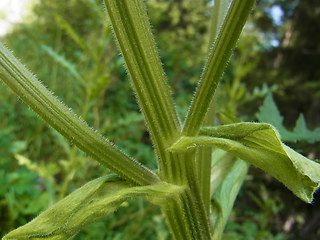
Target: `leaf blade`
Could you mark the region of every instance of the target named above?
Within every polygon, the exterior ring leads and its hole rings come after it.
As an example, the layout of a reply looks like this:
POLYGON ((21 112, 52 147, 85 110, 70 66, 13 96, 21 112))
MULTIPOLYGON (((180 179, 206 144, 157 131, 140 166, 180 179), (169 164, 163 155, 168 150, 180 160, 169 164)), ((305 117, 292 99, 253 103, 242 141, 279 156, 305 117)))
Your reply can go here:
POLYGON ((211 199, 212 206, 214 219, 212 219, 213 223, 213 233, 211 239, 214 240, 221 239, 225 226, 227 222, 232 209, 234 203, 247 173, 248 168, 248 164, 240 159, 236 159, 233 163, 230 170, 225 177, 213 195, 211 199))
POLYGON ((282 143, 275 128, 268 124, 252 123, 238 123, 216 127, 210 127, 202 128, 201 133, 206 136, 192 137, 182 137, 169 149, 172 151, 184 151, 199 146, 215 146, 231 153, 245 161, 267 172, 272 175, 287 187, 297 196, 306 202, 312 201, 314 191, 319 187, 320 181, 320 164, 308 159, 282 143))
POLYGON ((5 240, 24 239, 43 239, 43 238, 59 240, 68 239, 77 234, 83 228, 89 224, 98 220, 106 215, 111 213, 119 207, 128 198, 140 196, 148 196, 153 198, 154 202, 160 202, 164 199, 178 193, 183 190, 183 187, 169 184, 163 182, 158 184, 142 186, 137 187, 128 182, 112 175, 108 175, 91 181, 69 195, 41 214, 31 222, 17 229, 12 231, 2 238, 5 240))

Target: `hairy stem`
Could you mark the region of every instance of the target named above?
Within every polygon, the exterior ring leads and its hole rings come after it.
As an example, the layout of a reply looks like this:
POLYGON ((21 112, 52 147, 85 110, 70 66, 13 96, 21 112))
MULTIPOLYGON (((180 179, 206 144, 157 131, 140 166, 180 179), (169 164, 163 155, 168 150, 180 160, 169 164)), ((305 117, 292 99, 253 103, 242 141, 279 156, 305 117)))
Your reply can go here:
POLYGON ((183 135, 188 136, 193 136, 197 134, 203 121, 211 100, 219 83, 221 76, 231 55, 233 49, 238 39, 255 1, 253 0, 242 1, 238 0, 234 0, 231 4, 224 22, 215 44, 212 49, 205 67, 203 73, 190 109, 187 116, 183 129, 183 135))
POLYGON ((171 96, 169 87, 166 80, 155 45, 148 20, 145 7, 142 0, 105 0, 106 8, 113 27, 113 30, 130 76, 139 104, 144 115, 156 150, 159 162, 160 178, 168 182, 186 186, 186 191, 180 194, 178 198, 170 199, 162 207, 172 233, 176 239, 209 239, 210 233, 207 215, 203 212, 203 205, 200 194, 195 182, 196 169, 194 165, 194 155, 190 158, 184 154, 169 153, 167 149, 170 145, 180 137, 181 129, 171 96))
POLYGON ((11 52, 0 43, 0 79, 33 110, 51 126, 59 132, 71 142, 76 145, 85 152, 90 155, 100 163, 116 173, 121 177, 136 184, 143 185, 152 184, 159 181, 158 177, 151 171, 123 153, 111 143, 90 127, 54 96, 53 93, 44 87, 38 79, 33 75, 13 56, 11 52))
POLYGON ((171 91, 166 81, 166 79, 155 44, 143 1, 139 0, 105 0, 106 7, 113 29, 114 34, 125 62, 135 92, 156 150, 159 162, 159 169, 161 177, 167 176, 170 164, 167 159, 168 155, 165 150, 168 147, 179 137, 181 128, 171 95, 171 91))
MULTIPOLYGON (((196 153, 196 165, 198 170, 199 182, 200 187, 202 196, 206 211, 210 214, 210 197, 211 199, 210 191, 211 165, 212 151, 212 147, 204 147, 202 146, 197 148, 196 153)), ((218 34, 218 30, 223 22, 224 18, 229 6, 230 0, 215 0, 214 5, 212 9, 212 13, 209 32, 209 51, 215 40, 218 34)), ((215 121, 215 113, 217 93, 216 91, 211 101, 207 112, 203 121, 202 126, 213 126, 215 121)))

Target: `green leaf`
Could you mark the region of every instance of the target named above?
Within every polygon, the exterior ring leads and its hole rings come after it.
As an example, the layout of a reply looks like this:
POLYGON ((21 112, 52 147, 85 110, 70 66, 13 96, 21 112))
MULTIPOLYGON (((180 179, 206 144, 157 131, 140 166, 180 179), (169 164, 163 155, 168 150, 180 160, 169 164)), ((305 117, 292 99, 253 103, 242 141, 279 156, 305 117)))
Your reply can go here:
POLYGON ((310 142, 308 143, 313 143, 319 141, 320 141, 320 128, 317 128, 312 131, 307 128, 304 116, 303 114, 300 114, 298 120, 296 121, 296 125, 293 131, 291 138, 290 137, 286 140, 294 140, 294 139, 299 141, 299 140, 303 141, 304 140, 310 142))
POLYGON ((287 130, 283 125, 283 118, 280 113, 272 97, 272 93, 266 96, 266 97, 262 106, 259 108, 260 112, 256 116, 260 122, 270 123, 278 130, 281 136, 282 140, 287 141, 306 141, 310 143, 314 143, 315 142, 320 141, 320 128, 317 128, 312 131, 307 128, 304 116, 300 114, 295 127, 292 131, 287 130))
POLYGON ((256 116, 260 122, 264 122, 269 123, 277 128, 278 132, 282 134, 281 136, 283 137, 283 133, 286 133, 287 130, 283 127, 282 123, 283 121, 283 117, 281 116, 279 111, 272 97, 272 94, 268 94, 265 99, 263 104, 259 107, 260 113, 256 114, 256 116))
POLYGON ((221 239, 223 232, 229 216, 232 210, 233 205, 247 172, 248 164, 243 161, 220 149, 216 149, 212 155, 211 183, 211 204, 212 208, 211 220, 213 227, 213 233, 211 237, 212 240, 217 240, 221 239))
POLYGON ((213 234, 211 238, 212 240, 216 240, 221 239, 223 232, 229 216, 232 210, 234 202, 242 185, 244 179, 247 173, 248 168, 248 164, 240 159, 236 159, 233 163, 229 170, 224 179, 215 192, 211 199, 213 214, 212 212, 213 219, 212 217, 213 227, 213 234))
POLYGON ((236 158, 231 154, 220 149, 215 149, 213 153, 212 154, 212 167, 210 168, 211 172, 211 176, 210 181, 211 179, 210 188, 210 198, 211 200, 211 196, 215 193, 218 188, 230 171, 236 161, 236 158))
POLYGON ((231 153, 245 161, 269 173, 290 189, 293 193, 306 202, 312 201, 314 191, 319 187, 320 179, 320 164, 317 163, 301 155, 282 143, 279 135, 275 128, 269 124, 255 123, 237 123, 216 127, 203 127, 199 133, 206 136, 192 137, 182 137, 169 149, 172 151, 185 151, 193 148, 197 146, 212 146, 220 148, 231 153))
POLYGON ((2 238, 3 240, 26 239, 41 239, 62 240, 71 238, 86 226, 115 211, 123 202, 129 198, 140 196, 146 196, 151 198, 156 202, 160 202, 169 197, 182 191, 184 187, 168 184, 163 182, 155 185, 150 185, 138 187, 134 187, 129 183, 113 175, 109 175, 91 181, 69 195, 41 214, 31 222, 17 229, 12 231, 2 238))

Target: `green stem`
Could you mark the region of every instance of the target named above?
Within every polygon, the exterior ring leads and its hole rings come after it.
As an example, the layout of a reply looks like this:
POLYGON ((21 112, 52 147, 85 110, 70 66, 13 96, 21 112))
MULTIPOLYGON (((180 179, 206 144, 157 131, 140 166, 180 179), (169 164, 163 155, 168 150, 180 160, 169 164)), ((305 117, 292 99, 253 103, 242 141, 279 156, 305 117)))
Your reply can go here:
POLYGON ((179 136, 181 128, 171 95, 170 89, 167 83, 153 38, 145 7, 143 1, 139 0, 105 0, 106 8, 113 27, 113 30, 126 65, 135 92, 153 142, 157 154, 159 166, 159 173, 161 178, 171 182, 175 177, 170 170, 173 167, 177 167, 177 164, 170 161, 171 157, 166 150, 179 136))
MULTIPOLYGON (((201 192, 206 211, 209 213, 210 211, 210 200, 211 198, 210 193, 211 165, 212 151, 212 147, 201 147, 203 146, 197 148, 196 153, 196 159, 199 179, 199 183, 201 190, 201 192)), ((209 35, 209 51, 217 36, 219 28, 223 22, 226 13, 230 2, 227 0, 221 2, 221 0, 215 0, 212 10, 211 22, 210 26, 209 35)), ((202 126, 213 126, 215 119, 215 113, 217 93, 216 91, 210 103, 209 107, 204 119, 202 126)))
MULTIPOLYGON (((113 30, 123 57, 142 111, 144 115, 152 138, 161 161, 164 154, 164 150, 177 139, 181 129, 177 114, 175 110, 173 101, 171 97, 170 89, 167 83, 153 38, 145 7, 143 1, 139 0, 105 0, 106 8, 113 27, 113 30)), ((166 167, 162 165, 159 167, 166 167)))
POLYGON ((8 51, 0 42, 0 79, 18 96, 43 119, 66 138, 85 152, 93 157, 100 163, 116 173, 121 177, 136 184, 145 185, 155 183, 159 181, 158 177, 151 171, 123 153, 98 133, 91 128, 61 102, 48 90, 14 57, 10 51, 8 51))
POLYGON ((105 0, 106 8, 113 27, 116 38, 130 76, 139 104, 144 115, 158 156, 160 176, 162 180, 180 185, 185 185, 187 190, 180 194, 178 198, 170 199, 162 207, 172 233, 175 239, 209 239, 210 235, 208 220, 207 215, 203 213, 203 204, 196 185, 194 159, 194 154, 191 158, 184 154, 176 154, 168 152, 167 148, 180 137, 181 128, 169 89, 154 42, 144 5, 142 0, 105 0))
MULTIPOLYGON (((198 173, 197 169, 197 161, 195 152, 185 154, 185 169, 188 181, 188 185, 192 194, 191 196, 193 199, 194 208, 197 212, 194 216, 194 218, 197 228, 201 230, 202 239, 207 239, 211 234, 211 230, 210 225, 208 220, 210 215, 210 212, 205 204, 203 193, 203 185, 201 185, 201 178, 198 173)), ((205 183, 209 188, 209 194, 210 192, 210 182, 205 183)))
POLYGON ((239 37, 248 16, 252 8, 255 1, 253 0, 242 1, 238 0, 234 0, 230 7, 216 42, 212 49, 205 67, 203 73, 190 109, 187 116, 183 129, 183 135, 188 136, 193 136, 197 134, 203 121, 211 100, 219 83, 221 76, 231 55, 232 51, 239 37))
POLYGON ((199 183, 203 200, 204 205, 207 212, 210 213, 210 188, 211 168, 211 162, 212 148, 210 147, 198 147, 196 151, 196 160, 198 164, 198 169, 199 183))

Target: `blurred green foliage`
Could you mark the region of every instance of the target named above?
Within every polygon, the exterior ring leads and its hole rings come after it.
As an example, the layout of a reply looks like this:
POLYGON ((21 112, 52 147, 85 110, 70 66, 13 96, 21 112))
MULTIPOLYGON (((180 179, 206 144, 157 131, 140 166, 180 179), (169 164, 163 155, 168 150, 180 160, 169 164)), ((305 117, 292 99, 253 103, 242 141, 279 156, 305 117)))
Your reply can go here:
POLYGON ((282 137, 283 141, 306 141, 312 143, 320 141, 320 128, 317 128, 312 131, 307 128, 304 116, 302 113, 296 121, 296 125, 292 131, 288 131, 283 125, 283 118, 280 114, 277 108, 271 95, 268 95, 265 99, 264 103, 260 108, 260 112, 256 116, 260 122, 267 122, 271 124, 276 127, 282 137))
MULTIPOLYGON (((118 55, 106 14, 99 0, 85 0, 51 1, 39 0, 33 9, 35 20, 17 25, 12 33, 5 36, 3 40, 32 71, 69 106, 103 134, 107 133, 111 140, 143 163, 152 168, 156 167, 151 143, 124 68, 122 58, 118 55)), ((284 121, 279 124, 289 132, 301 112, 305 114, 305 125, 312 129, 320 124, 320 98, 319 69, 316 65, 319 58, 320 31, 319 12, 319 1, 258 0, 253 12, 224 74, 217 101, 219 116, 237 116, 241 119, 255 121, 255 115, 265 96, 272 92, 284 121), (277 24, 270 13, 275 5, 282 10, 282 24, 277 24), (277 101, 279 95, 282 100, 277 101)), ((90 179, 105 174, 105 170, 93 161, 89 161, 86 156, 42 121, 2 85, 0 86, 0 235, 28 222, 38 213, 90 179)), ((196 81, 201 73, 209 43, 209 22, 212 0, 147 0, 147 5, 155 36, 169 82, 174 89, 177 106, 181 118, 185 116, 187 103, 191 100, 196 81)), ((292 210, 285 207, 274 194, 282 188, 262 174, 258 183, 245 185, 234 210, 242 218, 236 219, 232 216, 225 233, 225 239, 293 239, 306 224, 307 220, 298 221, 299 216, 292 210), (292 234, 279 227, 285 224, 289 215, 297 222, 291 229, 292 234), (262 185, 267 179, 267 189, 262 185)), ((169 239, 168 230, 158 209, 153 206, 145 207, 146 203, 141 198, 121 208, 113 215, 90 226, 74 239, 169 239)), ((320 146, 315 144, 307 147, 304 142, 292 143, 306 155, 319 158, 320 146)), ((315 218, 320 211, 315 207, 315 213, 309 214, 302 202, 298 207, 305 210, 304 218, 315 218)), ((308 239, 318 239, 320 233, 309 231, 308 239)), ((257 174, 255 169, 250 174, 257 174)), ((267 107, 272 107, 270 102, 267 107)))

